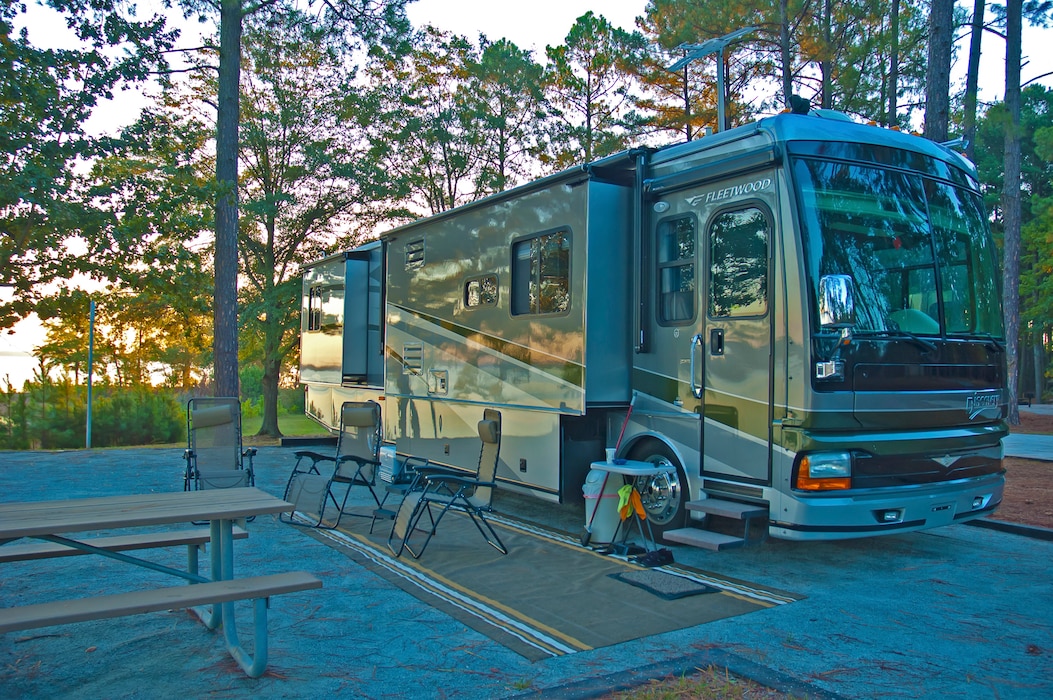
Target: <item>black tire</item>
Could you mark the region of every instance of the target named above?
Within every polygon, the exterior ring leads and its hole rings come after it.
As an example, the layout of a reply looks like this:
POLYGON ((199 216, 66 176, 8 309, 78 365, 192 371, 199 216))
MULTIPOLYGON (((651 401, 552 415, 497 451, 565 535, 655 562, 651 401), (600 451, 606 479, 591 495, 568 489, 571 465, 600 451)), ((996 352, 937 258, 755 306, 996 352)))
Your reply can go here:
POLYGON ((686 522, 687 483, 682 465, 667 445, 656 440, 648 440, 635 445, 629 452, 629 459, 671 466, 676 469, 672 475, 663 474, 637 477, 635 485, 640 494, 656 539, 659 543, 664 532, 684 527, 686 522))

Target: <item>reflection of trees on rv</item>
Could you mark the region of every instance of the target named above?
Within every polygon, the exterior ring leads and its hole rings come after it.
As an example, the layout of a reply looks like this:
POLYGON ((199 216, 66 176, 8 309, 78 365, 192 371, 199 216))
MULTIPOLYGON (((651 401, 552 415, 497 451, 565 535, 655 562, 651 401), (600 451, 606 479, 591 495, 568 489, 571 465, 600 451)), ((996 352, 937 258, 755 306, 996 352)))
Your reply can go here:
POLYGON ((803 162, 801 179, 810 185, 801 189, 809 214, 803 217, 808 237, 822 254, 821 274, 852 273, 856 281, 856 331, 905 331, 913 333, 939 333, 941 324, 954 333, 1000 333, 1001 325, 997 303, 992 303, 996 289, 994 267, 997 256, 987 236, 978 234, 983 215, 977 199, 958 186, 924 181, 916 176, 870 167, 803 162))
POLYGON ((710 228, 710 254, 711 266, 709 314, 714 317, 747 316, 760 316, 765 313, 768 295, 767 284, 768 239, 769 225, 767 219, 759 209, 751 208, 722 214, 716 218, 710 228))

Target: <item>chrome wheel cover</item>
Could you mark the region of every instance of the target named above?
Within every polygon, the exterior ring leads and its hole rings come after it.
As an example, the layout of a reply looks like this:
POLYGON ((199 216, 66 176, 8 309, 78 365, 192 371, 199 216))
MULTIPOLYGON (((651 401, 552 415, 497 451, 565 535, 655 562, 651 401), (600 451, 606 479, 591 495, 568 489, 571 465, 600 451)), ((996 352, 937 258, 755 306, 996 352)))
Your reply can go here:
POLYGON ((648 518, 654 525, 662 525, 671 521, 680 508, 682 489, 679 477, 679 470, 665 456, 655 455, 644 460, 654 464, 670 467, 671 473, 636 477, 635 487, 640 494, 642 503, 647 513, 648 518))

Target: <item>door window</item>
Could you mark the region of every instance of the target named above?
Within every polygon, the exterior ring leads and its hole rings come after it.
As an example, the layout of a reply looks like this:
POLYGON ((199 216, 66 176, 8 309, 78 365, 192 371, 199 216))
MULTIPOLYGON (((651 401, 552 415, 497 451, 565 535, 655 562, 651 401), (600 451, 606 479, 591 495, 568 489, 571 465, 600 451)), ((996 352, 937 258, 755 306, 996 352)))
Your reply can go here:
POLYGON ((761 210, 754 206, 743 209, 723 212, 715 218, 709 229, 710 257, 709 316, 715 318, 761 316, 767 313, 768 304, 769 252, 770 227, 769 220, 761 210))

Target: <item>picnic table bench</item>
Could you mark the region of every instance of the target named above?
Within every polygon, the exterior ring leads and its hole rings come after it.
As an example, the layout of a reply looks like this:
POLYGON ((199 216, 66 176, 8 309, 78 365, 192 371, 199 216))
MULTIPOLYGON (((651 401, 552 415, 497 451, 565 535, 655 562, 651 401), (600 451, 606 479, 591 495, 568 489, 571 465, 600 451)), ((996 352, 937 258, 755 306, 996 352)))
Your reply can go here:
POLYGON ((319 588, 322 582, 307 572, 294 572, 239 578, 233 576, 233 539, 245 537, 243 529, 236 535, 233 523, 257 515, 290 511, 293 505, 252 487, 53 501, 0 504, 0 545, 26 536, 43 540, 43 544, 0 546, 0 561, 47 560, 75 554, 94 554, 183 578, 191 584, 0 609, 0 632, 5 632, 164 610, 213 605, 210 612, 200 616, 210 630, 222 625, 229 653, 250 677, 259 677, 267 667, 267 604, 270 596, 319 588), (211 581, 196 572, 196 554, 188 555, 188 571, 181 571, 122 553, 126 551, 185 544, 195 552, 205 542, 211 543, 211 581), (209 531, 185 531, 71 540, 69 533, 209 520, 209 531), (254 655, 248 654, 239 643, 234 617, 234 600, 254 600, 254 655))
MULTIPOLYGON (((93 549, 77 548, 62 544, 51 542, 0 546, 0 563, 90 554, 95 548, 114 552, 161 548, 173 546, 186 545, 188 549, 188 567, 191 572, 198 573, 198 554, 210 540, 210 531, 207 527, 186 530, 174 530, 126 535, 91 538, 79 541, 93 549)), ((248 537, 248 531, 235 526, 232 531, 232 539, 244 539, 248 537)))
POLYGON ((87 598, 57 601, 0 609, 0 633, 173 609, 191 608, 196 606, 251 599, 257 602, 254 612, 257 637, 256 654, 260 652, 260 639, 266 641, 266 599, 274 595, 302 591, 322 587, 321 581, 305 571, 275 574, 98 596, 87 598))

